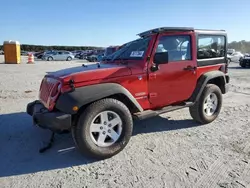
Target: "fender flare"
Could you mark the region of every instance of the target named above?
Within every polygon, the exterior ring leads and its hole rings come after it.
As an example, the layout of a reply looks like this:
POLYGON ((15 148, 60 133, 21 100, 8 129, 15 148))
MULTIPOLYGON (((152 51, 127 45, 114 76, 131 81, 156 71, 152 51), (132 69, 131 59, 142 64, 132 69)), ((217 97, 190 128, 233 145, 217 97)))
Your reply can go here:
POLYGON ((215 71, 208 72, 200 76, 200 77, 197 82, 196 87, 192 95, 189 100, 190 101, 194 102, 194 103, 198 101, 205 87, 209 82, 210 81, 216 78, 218 78, 220 79, 220 83, 222 83, 223 84, 219 86, 222 91, 223 94, 227 92, 226 85, 229 81, 229 76, 224 73, 220 71, 215 70, 215 71))
POLYGON ((69 114, 76 114, 76 112, 71 109, 75 106, 79 107, 80 108, 85 105, 98 100, 117 94, 122 94, 126 96, 134 105, 141 113, 144 110, 141 106, 129 91, 125 88, 119 84, 113 83, 104 83, 102 84, 98 84, 86 86, 80 88, 76 88, 74 91, 61 94, 58 99, 56 103, 56 109, 69 114))

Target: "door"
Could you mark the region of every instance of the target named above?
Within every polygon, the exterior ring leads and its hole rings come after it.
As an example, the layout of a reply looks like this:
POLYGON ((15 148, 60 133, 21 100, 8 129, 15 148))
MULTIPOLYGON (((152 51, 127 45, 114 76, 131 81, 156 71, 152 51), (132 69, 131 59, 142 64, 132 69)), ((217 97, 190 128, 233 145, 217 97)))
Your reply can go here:
POLYGON ((196 84, 196 68, 197 64, 196 57, 196 45, 195 34, 191 33, 175 34, 163 34, 158 36, 156 44, 153 51, 153 55, 150 62, 149 67, 149 78, 148 82, 149 86, 149 99, 153 107, 161 107, 169 105, 183 101, 188 99, 192 94, 195 88, 196 84), (154 65, 153 58, 156 53, 161 53, 163 52, 168 53, 168 61, 163 64, 158 64, 158 70, 153 70, 150 68, 154 65))
POLYGON ((63 52, 62 60, 68 60, 66 59, 70 56, 69 52, 63 52))
POLYGON ((58 53, 57 51, 56 60, 61 60, 59 61, 63 60, 64 55, 62 51, 59 51, 58 53))
POLYGON ((55 60, 59 60, 59 52, 54 52, 53 55, 53 59, 55 60))

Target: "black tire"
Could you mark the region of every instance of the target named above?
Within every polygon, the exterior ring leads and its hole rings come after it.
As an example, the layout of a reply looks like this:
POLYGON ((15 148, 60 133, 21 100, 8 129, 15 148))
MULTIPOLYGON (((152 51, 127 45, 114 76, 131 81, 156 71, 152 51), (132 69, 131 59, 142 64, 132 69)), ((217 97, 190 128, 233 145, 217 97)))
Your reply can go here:
POLYGON ((72 59, 72 57, 67 57, 67 61, 71 61, 72 59))
POLYGON ((216 85, 212 84, 208 84, 204 89, 198 101, 193 106, 189 107, 189 111, 192 118, 196 121, 202 124, 207 124, 212 122, 216 119, 219 114, 221 110, 222 104, 222 94, 220 88, 216 85), (218 102, 217 107, 215 111, 212 116, 207 116, 203 109, 204 103, 207 96, 212 93, 213 93, 216 95, 218 102))
POLYGON ((131 114, 128 108, 121 102, 115 99, 110 98, 106 98, 91 104, 81 113, 77 123, 72 129, 72 133, 73 139, 79 151, 84 154, 88 156, 93 157, 97 159, 104 159, 109 158, 115 155, 121 151, 128 143, 132 135, 133 127, 133 122, 131 114), (119 115, 121 119, 122 123, 122 131, 120 136, 117 141, 110 146, 102 147, 95 144, 91 137, 90 130, 90 126, 91 122, 95 117, 97 115, 101 112, 107 110, 112 111, 119 115))
POLYGON ((47 59, 47 61, 52 61, 53 59, 53 57, 49 56, 47 59))
POLYGON ((242 62, 240 62, 240 66, 243 68, 246 68, 246 63, 242 62))

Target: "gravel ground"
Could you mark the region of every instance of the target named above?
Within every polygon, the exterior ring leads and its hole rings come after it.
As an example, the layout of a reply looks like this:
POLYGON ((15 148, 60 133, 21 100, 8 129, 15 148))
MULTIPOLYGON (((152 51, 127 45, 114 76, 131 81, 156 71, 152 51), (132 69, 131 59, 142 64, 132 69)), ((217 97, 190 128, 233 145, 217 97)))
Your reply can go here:
MULTIPOLYGON (((70 134, 57 135, 53 148, 40 155, 38 151, 42 142, 48 139, 48 131, 42 130, 32 126, 32 119, 25 112, 27 103, 37 99, 39 84, 45 72, 78 65, 84 61, 60 62, 48 62, 38 61, 32 65, 27 65, 24 57, 21 65, 10 65, 0 64, 0 123, 1 128, 0 135, 0 187, 72 187, 76 188, 89 187, 155 187, 199 187, 204 188, 225 187, 235 187, 239 188, 250 187, 250 143, 249 139, 250 133, 250 69, 241 69, 236 62, 230 64, 231 85, 230 92, 224 96, 223 109, 218 119, 211 124, 200 126, 193 122, 187 108, 162 115, 148 120, 135 123, 134 134, 126 148, 119 154, 107 160, 99 161, 84 158, 75 148, 70 134)), ((4 60, 0 57, 0 63, 4 60)))

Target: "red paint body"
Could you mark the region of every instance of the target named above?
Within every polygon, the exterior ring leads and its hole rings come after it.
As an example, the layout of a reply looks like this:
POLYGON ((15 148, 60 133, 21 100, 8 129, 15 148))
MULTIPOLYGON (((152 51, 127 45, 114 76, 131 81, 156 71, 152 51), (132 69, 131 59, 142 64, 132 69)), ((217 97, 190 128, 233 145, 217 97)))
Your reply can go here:
MULTIPOLYGON (((74 80, 74 85, 76 88, 94 84, 105 83, 118 83, 128 90, 135 98, 144 110, 159 108, 187 100, 192 94, 196 86, 197 81, 202 74, 214 70, 219 70, 222 65, 221 64, 217 65, 204 67, 197 67, 197 48, 196 43, 195 33, 191 31, 189 32, 179 32, 176 34, 187 35, 191 35, 192 55, 192 60, 189 60, 164 64, 159 65, 159 70, 153 72, 149 69, 153 64, 153 58, 158 42, 158 38, 163 35, 175 35, 177 32, 172 32, 157 34, 153 34, 148 48, 143 60, 127 60, 125 64, 121 64, 121 61, 101 63, 100 69, 94 64, 87 67, 77 67, 64 70, 58 71, 51 75, 52 77, 59 78, 62 83, 62 91, 66 90, 70 87, 67 84, 70 79, 74 80), (183 70, 186 66, 192 66, 197 68, 196 72, 183 70)), ((51 110, 53 107, 49 106, 51 110)), ((55 101, 51 102, 55 104, 55 101)))

